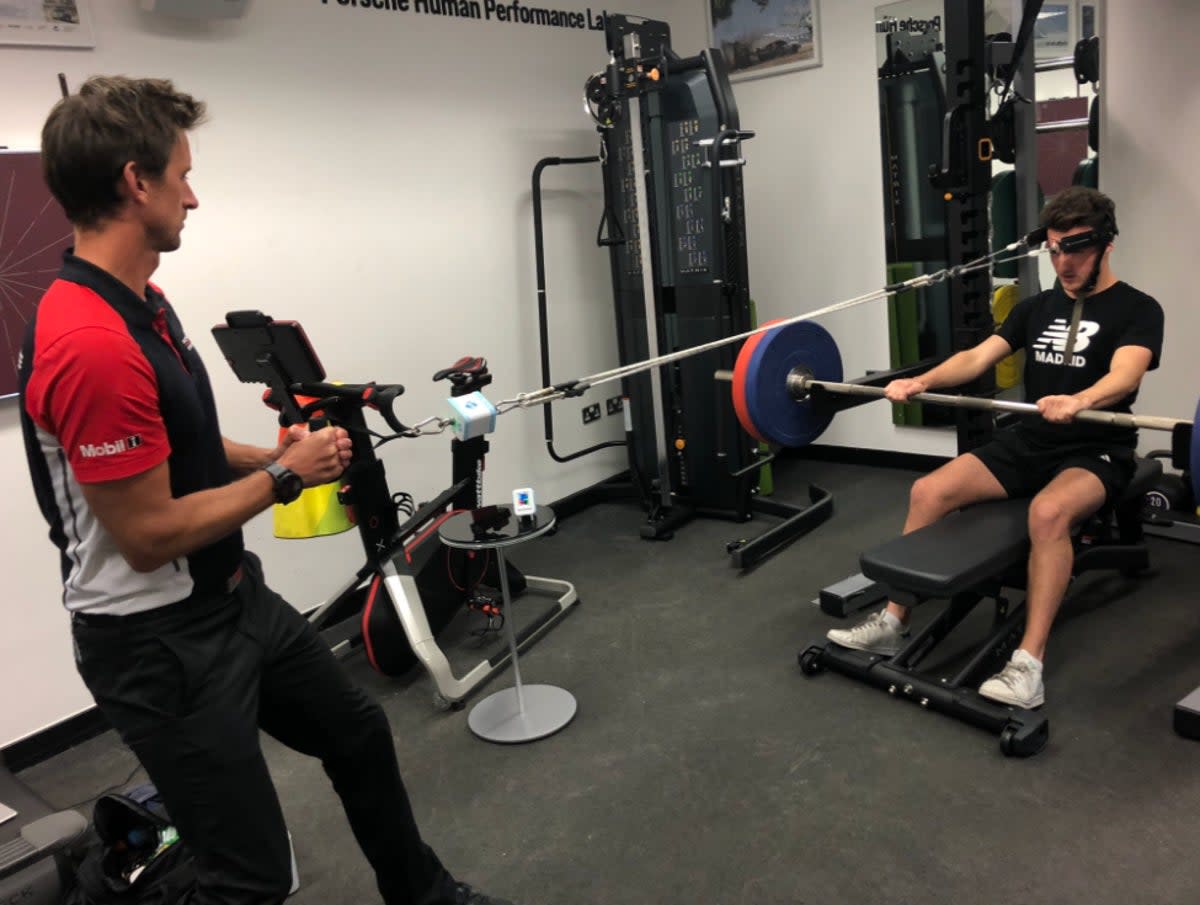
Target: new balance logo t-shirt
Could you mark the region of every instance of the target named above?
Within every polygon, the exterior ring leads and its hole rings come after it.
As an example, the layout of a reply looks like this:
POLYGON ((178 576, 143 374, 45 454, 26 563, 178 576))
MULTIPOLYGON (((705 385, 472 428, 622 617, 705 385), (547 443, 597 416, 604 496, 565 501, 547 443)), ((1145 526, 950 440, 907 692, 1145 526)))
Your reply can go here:
MULTIPOLYGON (((1114 353, 1123 346, 1141 346, 1151 351, 1150 370, 1158 367, 1162 344, 1164 318, 1160 304, 1154 299, 1120 280, 1107 290, 1085 298, 1071 361, 1065 359, 1074 303, 1058 286, 1017 303, 997 333, 1015 350, 1025 349, 1024 381, 1026 401, 1035 402, 1044 396, 1076 394, 1094 385, 1110 371, 1114 353)), ((1122 446, 1136 446, 1136 430, 1081 422, 1053 424, 1038 418, 1022 419, 1018 429, 1027 436, 1043 443, 1094 443, 1122 446)), ((1106 410, 1128 413, 1137 396, 1136 390, 1106 410)))

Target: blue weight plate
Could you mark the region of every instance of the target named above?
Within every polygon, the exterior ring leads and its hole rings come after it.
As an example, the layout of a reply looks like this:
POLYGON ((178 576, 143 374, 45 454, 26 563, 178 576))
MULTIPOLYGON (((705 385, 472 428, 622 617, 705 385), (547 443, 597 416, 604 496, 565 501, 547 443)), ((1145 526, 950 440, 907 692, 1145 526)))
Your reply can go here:
POLYGON ((812 321, 800 321, 765 333, 753 350, 745 375, 745 405, 753 423, 770 442, 789 447, 799 447, 814 442, 832 421, 832 415, 817 414, 810 401, 797 402, 787 389, 787 378, 794 369, 802 368, 818 379, 840 382, 843 376, 842 363, 836 342, 827 330, 812 321))

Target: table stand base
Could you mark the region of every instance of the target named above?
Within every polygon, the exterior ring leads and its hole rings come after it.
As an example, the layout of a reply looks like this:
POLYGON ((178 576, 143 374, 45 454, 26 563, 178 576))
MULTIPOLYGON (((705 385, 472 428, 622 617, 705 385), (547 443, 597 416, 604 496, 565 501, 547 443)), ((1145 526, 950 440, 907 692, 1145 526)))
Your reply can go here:
POLYGON ((524 700, 524 712, 519 711, 517 689, 512 687, 496 692, 476 704, 468 716, 468 724, 472 732, 480 738, 493 742, 511 744, 532 741, 549 736, 565 727, 577 713, 577 702, 571 693, 559 687, 541 684, 523 684, 521 690, 524 700))

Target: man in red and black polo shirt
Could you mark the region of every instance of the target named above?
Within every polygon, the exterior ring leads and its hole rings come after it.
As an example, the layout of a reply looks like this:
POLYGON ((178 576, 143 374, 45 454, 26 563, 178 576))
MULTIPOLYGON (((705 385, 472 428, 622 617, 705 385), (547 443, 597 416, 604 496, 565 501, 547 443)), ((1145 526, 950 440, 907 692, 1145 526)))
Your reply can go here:
POLYGON ((241 525, 274 503, 293 500, 300 487, 336 479, 350 459, 350 440, 343 429, 295 430, 274 450, 234 443, 222 436, 206 371, 172 307, 150 279, 162 253, 177 250, 187 215, 199 205, 187 181, 191 158, 187 133, 204 118, 204 105, 163 80, 94 78, 56 105, 44 126, 42 155, 47 182, 74 226, 75 245, 25 333, 19 375, 25 445, 38 501, 61 557, 64 602, 71 614, 78 669, 103 713, 141 760, 197 861, 198 882, 188 901, 196 905, 282 902, 291 884, 289 844, 281 809, 259 745, 259 728, 295 749, 322 759, 388 905, 500 904, 455 881, 420 837, 397 765, 390 729, 381 707, 355 686, 301 614, 264 584, 259 559, 243 550, 241 525))

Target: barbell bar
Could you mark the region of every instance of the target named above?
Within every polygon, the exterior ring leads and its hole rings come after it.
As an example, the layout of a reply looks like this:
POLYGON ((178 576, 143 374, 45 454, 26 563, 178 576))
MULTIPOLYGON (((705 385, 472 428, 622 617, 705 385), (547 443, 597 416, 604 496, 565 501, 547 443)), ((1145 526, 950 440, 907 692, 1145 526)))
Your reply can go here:
MULTIPOLYGON (((834 338, 823 328, 808 320, 784 324, 757 335, 742 347, 732 371, 715 371, 714 378, 730 381, 734 411, 746 432, 756 439, 779 446, 802 446, 814 442, 832 421, 837 408, 820 399, 820 392, 849 396, 885 398, 883 386, 842 382, 842 360, 834 338)), ((1075 421, 1107 425, 1112 427, 1148 429, 1173 433, 1174 460, 1189 463, 1195 495, 1200 499, 1200 437, 1194 429, 1194 421, 1169 417, 1084 409, 1073 417, 1075 421)), ((1037 404, 953 394, 924 392, 912 395, 909 401, 969 409, 1040 416, 1037 404)), ((1200 421, 1200 405, 1198 401, 1195 419, 1200 421)))
MULTIPOLYGON (((1038 415, 1040 410, 1036 404, 955 394, 923 392, 909 396, 907 402, 920 402, 976 410, 1007 412, 1025 415, 1038 415)), ((799 369, 789 373, 786 383, 794 399, 805 399, 813 388, 839 394, 883 398, 886 392, 883 387, 830 381, 816 378, 799 369)), ((1103 424, 1108 426, 1173 431, 1177 425, 1192 423, 1183 419, 1096 410, 1082 410, 1074 416, 1073 421, 1103 424)))

